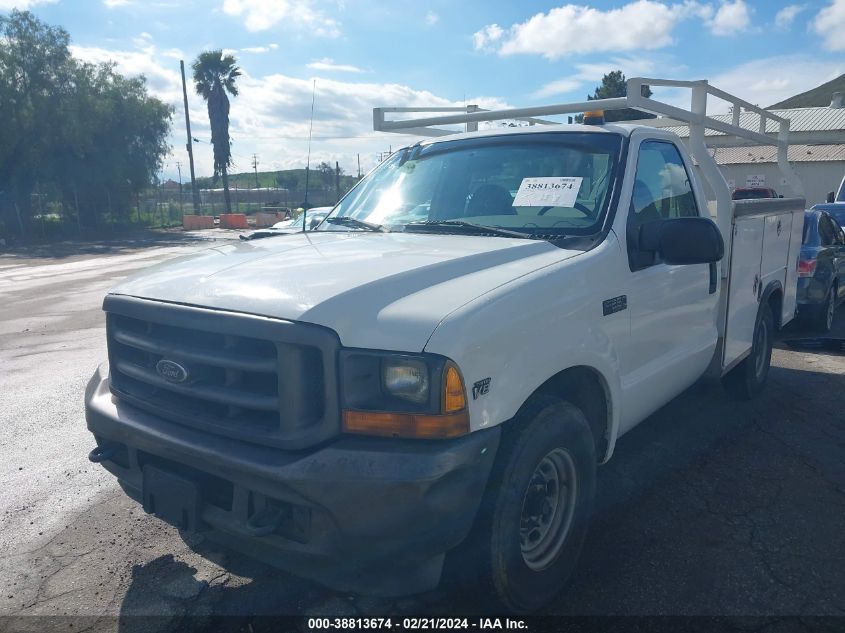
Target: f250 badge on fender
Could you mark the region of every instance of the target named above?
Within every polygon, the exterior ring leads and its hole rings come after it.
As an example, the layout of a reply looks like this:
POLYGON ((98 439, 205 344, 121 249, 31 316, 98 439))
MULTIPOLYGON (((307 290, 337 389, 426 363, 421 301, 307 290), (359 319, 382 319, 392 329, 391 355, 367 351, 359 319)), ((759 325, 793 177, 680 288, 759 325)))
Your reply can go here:
POLYGON ((491 377, 486 378, 481 380, 474 383, 472 391, 473 400, 477 400, 479 396, 485 395, 489 392, 489 388, 491 381, 491 377))
POLYGON ((182 383, 186 381, 189 375, 187 369, 181 365, 173 361, 166 359, 160 359, 156 365, 156 369, 157 373, 169 382, 178 383, 182 383))

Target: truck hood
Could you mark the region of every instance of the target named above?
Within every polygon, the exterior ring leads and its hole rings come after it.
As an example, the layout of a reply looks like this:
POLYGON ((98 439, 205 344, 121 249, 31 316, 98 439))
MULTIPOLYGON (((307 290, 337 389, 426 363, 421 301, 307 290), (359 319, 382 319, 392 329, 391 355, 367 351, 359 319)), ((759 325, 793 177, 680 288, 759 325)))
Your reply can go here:
POLYGON ((334 329, 345 346, 412 351, 421 351, 439 322, 452 311, 499 286, 538 269, 581 253, 576 250, 565 250, 541 240, 429 234, 322 231, 295 234, 219 246, 170 261, 129 277, 110 292, 117 294, 312 323, 334 329))

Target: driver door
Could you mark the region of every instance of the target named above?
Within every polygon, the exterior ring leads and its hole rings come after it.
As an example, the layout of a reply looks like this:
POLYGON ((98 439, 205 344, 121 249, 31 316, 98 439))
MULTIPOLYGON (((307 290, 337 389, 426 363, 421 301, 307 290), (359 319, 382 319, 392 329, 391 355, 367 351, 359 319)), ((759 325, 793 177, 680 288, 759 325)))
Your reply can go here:
POLYGON ((714 264, 668 265, 656 253, 640 251, 638 247, 639 227, 649 222, 701 215, 696 198, 691 166, 684 162, 684 154, 671 140, 643 138, 631 143, 636 162, 635 178, 625 226, 626 244, 629 266, 626 284, 632 334, 622 356, 624 405, 622 413, 622 431, 627 430, 693 383, 707 368, 718 338, 716 314, 719 281, 714 264))

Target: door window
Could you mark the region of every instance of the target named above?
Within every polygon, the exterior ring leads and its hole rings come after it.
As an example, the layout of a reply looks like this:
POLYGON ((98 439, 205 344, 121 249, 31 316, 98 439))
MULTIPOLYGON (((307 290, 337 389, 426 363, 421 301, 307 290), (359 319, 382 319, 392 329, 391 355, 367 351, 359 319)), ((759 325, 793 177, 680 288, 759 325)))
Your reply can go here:
POLYGON ((639 226, 649 222, 686 217, 698 217, 699 213, 692 188, 689 174, 684 164, 679 151, 674 144, 662 141, 645 141, 640 145, 631 204, 627 225, 630 264, 633 271, 658 263, 659 259, 655 253, 638 251, 639 226))
POLYGON ((841 226, 833 216, 828 217, 834 236, 833 243, 839 245, 845 244, 845 234, 841 226))
POLYGON ((832 246, 836 241, 836 233, 829 217, 823 214, 819 219, 819 229, 821 244, 824 246, 832 246))

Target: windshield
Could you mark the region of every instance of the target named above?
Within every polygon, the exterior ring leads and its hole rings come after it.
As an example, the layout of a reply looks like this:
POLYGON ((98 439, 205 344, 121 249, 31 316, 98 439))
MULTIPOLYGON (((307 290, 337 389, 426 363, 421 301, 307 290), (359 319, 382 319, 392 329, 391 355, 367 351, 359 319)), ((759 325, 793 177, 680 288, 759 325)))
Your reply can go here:
MULTIPOLYGON (((347 195, 330 216, 360 220, 392 230, 415 230, 420 223, 452 222, 456 230, 459 222, 516 231, 532 236, 588 235, 601 230, 615 176, 622 138, 617 134, 567 132, 469 139, 413 146, 397 152, 347 195)), ((355 230, 354 224, 325 222, 319 230, 355 230)))

